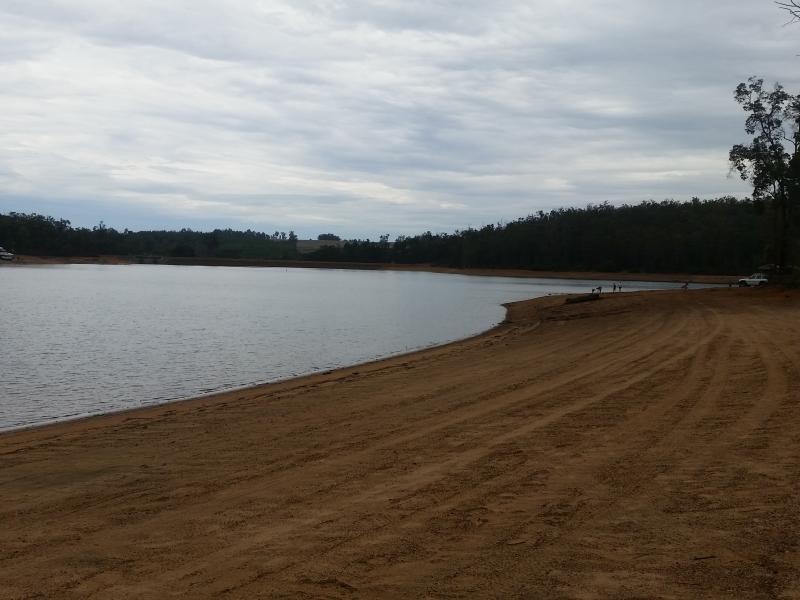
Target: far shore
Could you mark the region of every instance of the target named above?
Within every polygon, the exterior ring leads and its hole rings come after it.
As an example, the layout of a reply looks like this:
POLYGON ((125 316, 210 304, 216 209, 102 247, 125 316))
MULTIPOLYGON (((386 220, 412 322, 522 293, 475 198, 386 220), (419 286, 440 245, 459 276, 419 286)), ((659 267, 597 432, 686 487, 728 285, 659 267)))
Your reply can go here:
MULTIPOLYGON (((612 282, 631 281, 669 282, 709 284, 735 284, 741 275, 721 275, 666 273, 598 272, 568 271, 540 271, 521 269, 472 268, 462 269, 423 264, 367 263, 336 261, 290 260, 190 258, 163 257, 159 259, 157 264, 199 266, 255 267, 274 268, 309 268, 410 271, 493 277, 575 279, 612 282)), ((80 257, 58 257, 19 255, 11 262, 0 262, 0 266, 63 264, 91 264, 118 265, 139 264, 143 262, 135 258, 114 256, 80 257)))
POLYGON ((0 434, 0 598, 159 598, 174 595, 196 598, 315 597, 337 598, 506 597, 557 598, 787 598, 797 596, 800 568, 797 482, 800 475, 800 295, 796 290, 736 288, 611 294, 592 302, 566 305, 559 295, 510 304, 505 322, 485 334, 439 347, 305 377, 168 404, 0 434))

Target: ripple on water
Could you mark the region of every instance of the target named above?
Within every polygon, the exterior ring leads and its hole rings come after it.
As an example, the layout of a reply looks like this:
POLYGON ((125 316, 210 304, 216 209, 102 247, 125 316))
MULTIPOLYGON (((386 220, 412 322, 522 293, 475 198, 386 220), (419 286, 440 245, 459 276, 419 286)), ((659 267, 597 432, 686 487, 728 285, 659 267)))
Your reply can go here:
MULTIPOLYGON (((424 273, 303 269, 255 269, 212 267, 66 265, 50 267, 24 267, 0 270, 5 312, 0 324, 2 347, 0 378, 0 430, 130 408, 331 369, 463 338, 490 328, 504 318, 501 303, 554 293, 590 290, 596 282, 470 277, 424 273)), ((673 286, 655 284, 627 285, 627 290, 673 286)))

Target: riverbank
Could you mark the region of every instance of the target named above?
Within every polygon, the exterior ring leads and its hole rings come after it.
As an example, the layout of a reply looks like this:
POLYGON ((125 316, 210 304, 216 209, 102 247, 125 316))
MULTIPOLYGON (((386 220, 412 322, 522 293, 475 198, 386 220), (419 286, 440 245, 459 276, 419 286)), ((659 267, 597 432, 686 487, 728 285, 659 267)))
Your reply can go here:
POLYGON ((800 295, 776 290, 712 290, 609 295, 596 302, 568 305, 553 297, 510 305, 507 322, 483 336, 397 358, 227 394, 0 435, 0 598, 160 598, 172 594, 194 597, 551 597, 790 598, 800 591, 800 508, 796 491, 800 461, 800 295))
MULTIPOLYGON (((244 259, 180 258, 144 257, 141 262, 149 263, 157 259, 158 264, 197 266, 259 267, 268 268, 314 268, 337 269, 414 271, 475 276, 557 279, 575 279, 613 282, 636 281, 667 282, 687 282, 702 284, 736 284, 740 276, 732 275, 708 275, 668 273, 586 272, 564 271, 538 271, 522 269, 501 269, 477 268, 459 269, 423 264, 368 263, 333 261, 244 259)), ((18 255, 12 263, 0 263, 0 266, 62 264, 96 264, 113 265, 140 264, 138 260, 117 256, 81 257, 49 257, 18 255)))

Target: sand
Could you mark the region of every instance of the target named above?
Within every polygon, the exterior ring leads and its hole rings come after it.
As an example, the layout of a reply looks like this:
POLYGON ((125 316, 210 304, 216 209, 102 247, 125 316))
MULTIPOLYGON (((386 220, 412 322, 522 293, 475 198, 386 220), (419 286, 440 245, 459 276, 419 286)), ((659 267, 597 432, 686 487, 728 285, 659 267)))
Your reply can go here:
POLYGON ((596 302, 568 305, 553 297, 511 305, 507 323, 482 336, 420 353, 234 393, 0 435, 0 598, 517 598, 800 598, 800 295, 766 288, 610 295, 596 302))

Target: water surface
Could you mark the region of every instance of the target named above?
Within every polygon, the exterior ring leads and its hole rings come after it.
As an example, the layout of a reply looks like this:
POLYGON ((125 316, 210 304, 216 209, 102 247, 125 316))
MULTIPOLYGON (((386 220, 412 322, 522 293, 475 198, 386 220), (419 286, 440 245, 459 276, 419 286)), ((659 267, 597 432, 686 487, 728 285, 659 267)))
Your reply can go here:
MULTIPOLYGON (((0 268, 2 311, 0 321, 0 430, 131 408, 340 367, 467 337, 490 328, 505 317, 501 303, 557 293, 589 291, 597 283, 586 281, 463 276, 413 272, 143 265, 59 265, 0 268)), ((676 287, 670 284, 628 282, 624 290, 676 287)))

